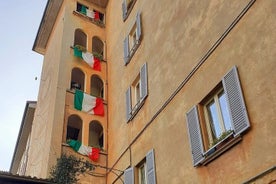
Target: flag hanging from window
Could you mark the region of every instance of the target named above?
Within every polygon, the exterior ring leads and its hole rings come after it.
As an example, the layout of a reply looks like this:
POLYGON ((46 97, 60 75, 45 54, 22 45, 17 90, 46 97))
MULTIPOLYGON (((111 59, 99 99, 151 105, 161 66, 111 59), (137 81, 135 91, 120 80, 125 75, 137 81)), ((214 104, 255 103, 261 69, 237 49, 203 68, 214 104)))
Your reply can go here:
POLYGON ((73 150, 83 155, 87 156, 93 161, 98 161, 100 152, 100 149, 98 148, 87 146, 83 145, 80 141, 74 140, 69 140, 66 142, 70 145, 69 146, 73 148, 73 150))
POLYGON ((104 116, 104 111, 103 100, 100 98, 96 98, 98 97, 91 96, 79 90, 77 90, 75 91, 74 102, 74 107, 78 110, 85 112, 89 114, 93 114, 101 116, 104 116))
POLYGON ((75 45, 74 50, 74 54, 75 56, 80 58, 84 60, 88 65, 92 67, 92 69, 99 71, 101 71, 101 67, 100 60, 91 53, 84 51, 83 51, 77 47, 75 45))

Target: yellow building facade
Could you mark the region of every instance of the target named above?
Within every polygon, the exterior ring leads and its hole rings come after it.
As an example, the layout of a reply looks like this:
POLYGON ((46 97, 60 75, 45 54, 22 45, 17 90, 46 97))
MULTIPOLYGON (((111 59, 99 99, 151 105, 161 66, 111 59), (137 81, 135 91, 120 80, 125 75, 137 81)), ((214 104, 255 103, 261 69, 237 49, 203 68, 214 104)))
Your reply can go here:
POLYGON ((66 142, 68 138, 79 140, 83 145, 101 148, 99 160, 91 163, 102 166, 95 169, 94 174, 83 176, 79 183, 137 184, 172 183, 267 183, 276 181, 275 167, 276 135, 275 117, 276 65, 275 59, 276 25, 275 1, 271 0, 264 1, 246 0, 204 2, 196 0, 177 0, 173 1, 119 0, 100 1, 94 0, 48 0, 33 49, 44 56, 39 93, 31 128, 28 144, 16 148, 11 169, 15 174, 21 167, 18 161, 25 159, 23 175, 47 178, 52 167, 63 152, 85 158, 71 149, 66 142), (89 114, 75 109, 74 102, 76 89, 103 100, 104 115, 89 114), (76 55, 76 46, 83 52, 88 52, 100 57, 101 70, 94 69, 81 58, 76 55))

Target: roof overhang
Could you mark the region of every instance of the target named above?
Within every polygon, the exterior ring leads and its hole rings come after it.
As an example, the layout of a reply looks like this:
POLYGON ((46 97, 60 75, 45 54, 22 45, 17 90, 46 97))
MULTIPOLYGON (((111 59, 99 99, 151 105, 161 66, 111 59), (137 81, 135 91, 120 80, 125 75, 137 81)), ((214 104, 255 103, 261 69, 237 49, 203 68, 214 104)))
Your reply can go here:
POLYGON ((48 0, 42 19, 40 23, 40 24, 36 37, 32 50, 43 55, 45 54, 47 44, 54 25, 59 12, 61 6, 63 2, 63 0, 48 0))
POLYGON ((26 104, 22 120, 17 140, 14 151, 10 168, 10 172, 14 174, 16 174, 17 170, 18 170, 19 166, 22 156, 23 155, 27 145, 28 138, 31 132, 34 115, 35 110, 36 106, 36 101, 27 101, 26 104))

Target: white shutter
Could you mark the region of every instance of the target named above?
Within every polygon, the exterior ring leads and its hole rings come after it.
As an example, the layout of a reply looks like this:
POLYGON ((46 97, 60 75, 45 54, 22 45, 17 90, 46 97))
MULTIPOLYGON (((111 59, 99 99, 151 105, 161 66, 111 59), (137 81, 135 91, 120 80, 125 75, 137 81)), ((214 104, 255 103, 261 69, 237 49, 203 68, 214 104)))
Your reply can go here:
POLYGON ((153 149, 149 151, 146 156, 146 170, 147 180, 147 184, 156 184, 155 168, 154 150, 153 149))
POLYGON ((148 94, 147 81, 147 63, 146 63, 141 67, 140 72, 140 78, 141 84, 140 93, 141 101, 142 101, 146 98, 148 94))
POLYGON ((124 41, 124 58, 125 66, 129 61, 129 39, 128 35, 127 35, 124 41))
POLYGON ((190 143, 192 154, 193 164, 194 166, 198 166, 200 163, 200 162, 204 160, 203 152, 204 152, 200 127, 198 115, 197 108, 195 105, 190 111, 186 113, 186 117, 187 121, 188 131, 190 143))
POLYGON ((126 17, 127 13, 127 5, 126 0, 123 0, 122 7, 122 11, 123 21, 126 17))
POLYGON ((250 127, 249 121, 244 101, 242 92, 236 67, 234 67, 224 76, 223 81, 223 85, 226 95, 230 111, 232 124, 234 129, 235 136, 237 136, 250 127))
POLYGON ((126 92, 126 120, 129 121, 131 117, 131 110, 132 112, 131 105, 131 87, 129 87, 126 92))
POLYGON ((124 171, 124 184, 134 184, 134 174, 133 167, 129 168, 124 171))
POLYGON ((139 11, 136 16, 136 37, 137 41, 139 41, 141 37, 141 15, 139 11))

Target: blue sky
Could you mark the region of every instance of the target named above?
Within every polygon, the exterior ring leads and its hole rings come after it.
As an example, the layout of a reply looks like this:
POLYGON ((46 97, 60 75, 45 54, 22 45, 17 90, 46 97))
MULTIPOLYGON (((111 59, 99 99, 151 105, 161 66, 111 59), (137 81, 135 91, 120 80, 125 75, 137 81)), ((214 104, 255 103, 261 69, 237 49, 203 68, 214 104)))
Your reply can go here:
POLYGON ((26 102, 29 100, 37 100, 38 91, 40 79, 40 75, 43 61, 43 56, 33 51, 32 48, 36 35, 47 1, 47 0, 11 0, 7 1, 0 1, 0 23, 1 27, 0 32, 0 86, 0 94, 1 98, 0 113, 1 117, 0 124, 0 170, 4 171, 8 171, 9 169, 13 153, 23 114, 26 102))

